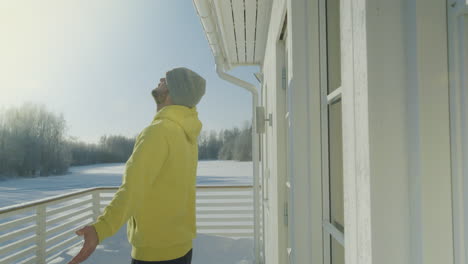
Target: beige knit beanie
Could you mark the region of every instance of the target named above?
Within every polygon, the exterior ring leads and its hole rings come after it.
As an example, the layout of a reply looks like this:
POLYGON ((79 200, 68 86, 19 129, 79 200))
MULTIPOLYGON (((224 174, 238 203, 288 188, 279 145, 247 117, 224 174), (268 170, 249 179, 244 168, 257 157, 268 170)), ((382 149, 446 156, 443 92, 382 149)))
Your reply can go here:
POLYGON ((184 67, 176 68, 171 70, 166 73, 166 80, 168 89, 173 103, 177 105, 183 105, 191 108, 197 105, 205 93, 206 83, 205 79, 196 73, 184 67))

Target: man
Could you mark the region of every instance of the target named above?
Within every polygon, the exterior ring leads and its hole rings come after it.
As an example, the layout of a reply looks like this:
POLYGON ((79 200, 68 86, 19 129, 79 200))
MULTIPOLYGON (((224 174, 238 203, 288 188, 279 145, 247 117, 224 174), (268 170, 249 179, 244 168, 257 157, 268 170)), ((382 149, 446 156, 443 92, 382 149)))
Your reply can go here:
POLYGON ((157 105, 157 113, 150 125, 143 130, 137 138, 132 155, 127 162, 122 184, 111 202, 94 224, 78 230, 76 234, 84 237, 85 242, 81 250, 70 263, 79 263, 87 259, 104 239, 114 235, 126 221, 128 239, 132 246, 132 264, 153 263, 178 264, 190 264, 192 256, 192 240, 196 234, 195 199, 198 152, 197 138, 202 126, 195 107, 205 93, 205 80, 194 72, 186 68, 176 68, 167 72, 165 78, 161 78, 158 87, 151 91, 157 105))

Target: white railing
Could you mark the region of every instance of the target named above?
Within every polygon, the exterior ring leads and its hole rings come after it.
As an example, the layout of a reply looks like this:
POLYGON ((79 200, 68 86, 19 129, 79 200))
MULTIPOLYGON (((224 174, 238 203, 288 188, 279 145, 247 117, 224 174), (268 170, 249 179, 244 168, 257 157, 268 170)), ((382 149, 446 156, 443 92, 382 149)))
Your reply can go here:
MULTIPOLYGON (((102 187, 88 189, 20 205, 16 205, 0 209, 0 263, 47 263, 54 259, 63 252, 82 243, 82 239, 73 232, 80 227, 95 221, 105 207, 112 199, 117 187, 102 187)), ((225 236, 235 238, 247 237, 257 240, 254 236, 254 215, 252 186, 197 186, 197 201, 196 205, 197 219, 197 232, 212 235, 225 236)))

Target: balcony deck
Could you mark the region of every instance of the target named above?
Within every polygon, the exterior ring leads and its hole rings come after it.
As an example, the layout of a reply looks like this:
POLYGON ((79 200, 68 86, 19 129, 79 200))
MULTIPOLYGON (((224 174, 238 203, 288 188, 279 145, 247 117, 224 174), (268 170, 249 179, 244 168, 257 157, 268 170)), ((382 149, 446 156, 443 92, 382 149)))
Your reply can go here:
MULTIPOLYGON (((231 264, 235 263, 242 264, 250 264, 254 263, 253 248, 253 240, 249 238, 234 239, 226 237, 213 236, 204 234, 197 234, 197 237, 194 241, 192 264, 222 264, 227 263, 231 264)), ((126 232, 126 227, 123 227, 117 234, 103 242, 85 263, 93 264, 108 263, 117 264, 129 264, 131 247, 127 241, 126 232)), ((80 247, 76 247, 64 251, 52 261, 48 264, 58 264, 64 263, 79 252, 80 247)))

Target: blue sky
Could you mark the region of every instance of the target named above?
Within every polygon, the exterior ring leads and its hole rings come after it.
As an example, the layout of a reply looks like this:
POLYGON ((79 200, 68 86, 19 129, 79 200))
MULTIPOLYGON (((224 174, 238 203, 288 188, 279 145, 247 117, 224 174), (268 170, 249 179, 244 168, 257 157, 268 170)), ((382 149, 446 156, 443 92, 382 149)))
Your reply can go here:
MULTIPOLYGON (((251 119, 251 96, 247 91, 221 80, 215 72, 214 60, 195 9, 191 0, 105 0, 93 1, 89 0, 71 1, 54 0, 30 1, 17 0, 13 1, 0 1, 0 107, 18 106, 26 102, 45 104, 50 111, 63 114, 68 123, 68 135, 89 142, 96 142, 103 134, 119 134, 127 136, 134 136, 150 123, 156 112, 156 107, 150 92, 169 69, 180 66, 191 68, 207 79, 206 94, 198 106, 199 117, 207 130, 218 130, 242 125, 244 121, 251 119)), ((258 86, 253 73, 258 71, 258 67, 244 67, 235 69, 231 73, 258 86)))

